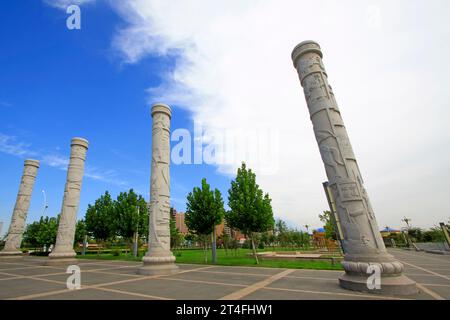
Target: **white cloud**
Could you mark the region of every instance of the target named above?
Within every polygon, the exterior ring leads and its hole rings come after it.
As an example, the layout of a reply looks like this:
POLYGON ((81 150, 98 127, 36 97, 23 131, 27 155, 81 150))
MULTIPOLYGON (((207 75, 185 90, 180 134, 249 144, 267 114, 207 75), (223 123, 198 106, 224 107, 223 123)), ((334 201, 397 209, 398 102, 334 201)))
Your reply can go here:
MULTIPOLYGON (((41 163, 51 167, 66 171, 69 164, 69 157, 54 153, 49 153, 41 151, 39 152, 32 149, 31 144, 20 141, 16 137, 0 133, 0 152, 22 158, 33 157, 33 158, 41 161, 41 163)), ((115 170, 103 170, 86 163, 84 175, 88 178, 110 184, 116 185, 122 187, 128 187, 128 182, 123 180, 118 177, 119 175, 115 170)))
POLYGON ((31 144, 24 143, 16 140, 18 139, 14 136, 7 135, 0 133, 0 152, 16 156, 31 156, 35 155, 35 153, 29 149, 31 145, 31 144))
MULTIPOLYGON (((322 46, 325 64, 353 144, 380 226, 400 227, 400 219, 407 214, 416 225, 427 227, 447 218, 450 207, 448 200, 450 171, 448 165, 450 158, 449 141, 450 112, 448 105, 450 94, 446 86, 450 65, 450 29, 447 15, 450 5, 448 1, 297 1, 170 1, 132 0, 111 4, 129 25, 117 33, 113 44, 124 56, 125 62, 134 63, 147 55, 170 56, 176 59, 176 67, 163 75, 164 81, 159 88, 150 88, 151 99, 164 101, 191 111, 194 119, 203 123, 207 130, 257 130, 265 127, 276 129, 279 134, 279 168, 276 174, 258 176, 259 184, 271 194, 276 215, 302 225, 306 223, 319 226, 317 215, 327 207, 321 183, 326 180, 301 87, 290 57, 291 51, 298 42, 309 39, 317 40, 322 46)), ((218 171, 227 174, 236 167, 219 166, 218 171)))

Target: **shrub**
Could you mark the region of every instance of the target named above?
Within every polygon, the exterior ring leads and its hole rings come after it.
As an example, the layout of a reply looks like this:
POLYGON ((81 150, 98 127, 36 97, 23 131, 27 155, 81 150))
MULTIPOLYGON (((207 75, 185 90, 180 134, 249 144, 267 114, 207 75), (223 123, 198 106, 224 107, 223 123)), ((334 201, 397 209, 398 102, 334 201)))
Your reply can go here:
POLYGON ((121 249, 113 249, 115 250, 111 250, 111 254, 114 256, 120 256, 121 254, 121 249))

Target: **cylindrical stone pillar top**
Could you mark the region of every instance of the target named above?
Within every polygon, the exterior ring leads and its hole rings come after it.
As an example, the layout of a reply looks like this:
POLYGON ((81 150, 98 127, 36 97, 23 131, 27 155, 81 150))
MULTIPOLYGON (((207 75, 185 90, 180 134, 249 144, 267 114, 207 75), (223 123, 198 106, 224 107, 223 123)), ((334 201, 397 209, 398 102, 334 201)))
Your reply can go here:
POLYGON ((322 59, 324 57, 323 56, 320 45, 316 42, 312 40, 308 40, 300 43, 294 48, 291 55, 293 63, 294 63, 294 67, 297 67, 296 64, 298 58, 302 55, 309 52, 313 52, 318 54, 322 59))
POLYGON ((157 113, 163 113, 167 115, 171 118, 172 112, 171 113, 171 109, 167 104, 161 103, 156 103, 152 105, 151 111, 151 115, 152 117, 157 113))
POLYGON ((27 159, 26 161, 25 159, 24 166, 33 166, 37 168, 39 168, 40 164, 39 160, 29 159, 27 159))
POLYGON ((73 137, 71 141, 71 146, 72 146, 76 145, 81 146, 87 149, 88 149, 89 142, 86 139, 78 137, 73 137))
POLYGON ((40 164, 38 160, 28 159, 24 161, 24 167, 18 193, 7 236, 4 248, 0 255, 17 255, 22 253, 20 249, 27 216, 30 204, 31 198, 38 169, 40 164))

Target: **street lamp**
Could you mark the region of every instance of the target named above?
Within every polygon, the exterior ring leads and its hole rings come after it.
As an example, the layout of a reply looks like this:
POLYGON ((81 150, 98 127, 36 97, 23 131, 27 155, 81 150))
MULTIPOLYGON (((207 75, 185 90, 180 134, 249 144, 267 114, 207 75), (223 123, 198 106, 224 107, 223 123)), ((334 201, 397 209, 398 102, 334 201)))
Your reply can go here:
POLYGON ((44 216, 45 212, 48 207, 46 195, 45 190, 42 190, 43 197, 44 201, 44 205, 42 213, 42 216, 44 216))
POLYGON ((409 230, 410 228, 410 224, 408 223, 412 220, 409 218, 404 217, 404 219, 400 220, 404 222, 405 222, 408 228, 409 230))
POLYGON ((133 254, 134 257, 137 257, 138 253, 138 237, 139 219, 140 207, 138 206, 136 206, 137 210, 137 221, 136 230, 134 236, 133 254))

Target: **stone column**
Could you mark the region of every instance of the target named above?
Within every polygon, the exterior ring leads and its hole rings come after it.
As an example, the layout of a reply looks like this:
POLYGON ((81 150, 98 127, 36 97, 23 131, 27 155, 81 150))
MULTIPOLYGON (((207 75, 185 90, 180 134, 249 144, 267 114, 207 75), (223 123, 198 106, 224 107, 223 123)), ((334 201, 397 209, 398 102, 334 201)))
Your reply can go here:
POLYGON ((88 145, 88 141, 82 138, 73 138, 71 142, 71 151, 70 160, 67 173, 67 178, 65 188, 63 201, 58 228, 56 243, 54 248, 49 256, 50 260, 61 262, 72 261, 76 254, 73 248, 76 224, 77 213, 78 209, 82 182, 84 171, 84 166, 88 145))
POLYGON ((26 219, 30 204, 31 197, 39 165, 39 161, 35 160, 25 160, 23 173, 15 205, 4 248, 0 253, 0 255, 19 255, 23 253, 20 250, 23 232, 24 232, 26 219))
POLYGON ((149 212, 149 235, 148 250, 143 259, 143 267, 138 269, 138 273, 147 275, 158 274, 170 274, 176 272, 179 268, 174 264, 175 258, 170 250, 170 175, 169 171, 170 159, 170 129, 171 111, 170 107, 164 104, 157 103, 152 106, 151 115, 153 119, 152 132, 152 151, 149 212))
POLYGON ((331 87, 328 82, 327 75, 322 60, 322 54, 320 46, 315 41, 305 41, 296 46, 292 53, 292 60, 297 71, 303 88, 315 135, 335 202, 339 219, 341 223, 343 238, 342 244, 344 248, 345 255, 342 264, 346 273, 340 277, 339 282, 343 288, 360 291, 393 294, 416 294, 417 290, 415 282, 402 275, 403 265, 387 252, 378 227, 377 222, 366 191, 363 186, 363 180, 342 118, 331 87), (369 289, 367 282, 368 276, 375 271, 368 272, 369 265, 378 265, 381 275, 381 289, 369 289))

